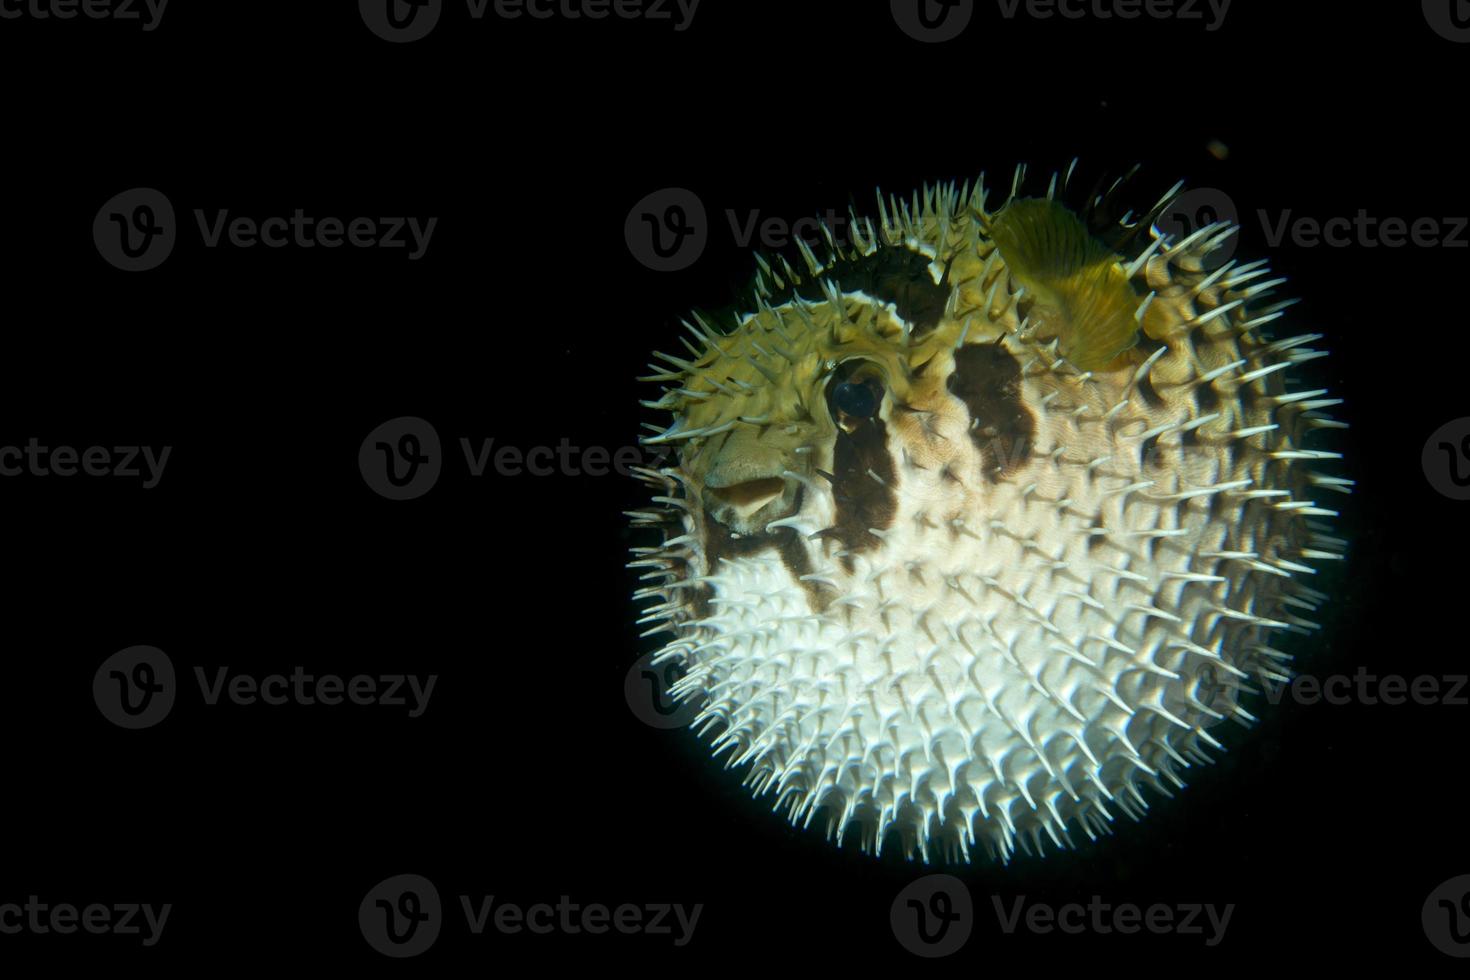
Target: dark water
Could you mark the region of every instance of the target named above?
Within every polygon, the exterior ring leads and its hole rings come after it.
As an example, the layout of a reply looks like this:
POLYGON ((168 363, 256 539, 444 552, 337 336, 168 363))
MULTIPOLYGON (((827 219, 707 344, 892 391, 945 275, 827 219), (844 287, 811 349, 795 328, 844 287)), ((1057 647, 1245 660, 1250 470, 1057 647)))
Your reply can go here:
MULTIPOLYGON (((174 447, 156 488, 125 477, 0 479, 8 522, 5 847, 0 902, 173 904, 162 939, 0 932, 0 964, 90 956, 176 968, 308 961, 356 971, 386 967, 355 918, 370 889, 393 874, 425 875, 443 899, 443 935, 414 966, 494 971, 516 962, 660 969, 919 966, 889 926, 894 897, 925 870, 889 851, 878 861, 789 828, 687 735, 642 725, 623 699, 624 672, 654 641, 637 638, 623 512, 644 501, 633 480, 581 472, 637 439, 648 351, 675 348, 679 317, 729 301, 752 273, 742 229, 872 203, 872 193, 988 174, 1000 196, 1017 162, 1030 163, 1034 191, 1075 156, 1089 175, 1143 165, 1134 185, 1144 207, 1178 179, 1227 193, 1242 217, 1238 258, 1268 257, 1301 301, 1286 321, 1333 352, 1300 375, 1339 396, 1354 495, 1338 502, 1350 560, 1315 584, 1332 595, 1319 635, 1290 641, 1305 674, 1434 677, 1446 692, 1461 673, 1466 505, 1435 491, 1420 462, 1429 434, 1465 414, 1466 192, 1458 94, 1470 47, 1440 38, 1415 3, 1373 13, 1236 0, 1216 31, 1199 21, 1036 18, 981 2, 963 36, 939 45, 909 40, 884 6, 703 2, 686 31, 655 21, 472 18, 452 2, 429 38, 393 46, 368 33, 352 5, 171 7, 156 31, 106 21, 0 20, 0 75, 7 84, 6 347, 0 391, 0 446, 174 447), (690 943, 668 935, 470 932, 459 897, 516 903, 703 904, 690 943), (438 676, 428 706, 207 703, 195 675, 291 673, 438 676), (220 209, 259 221, 300 209, 315 219, 439 218, 420 260, 405 248, 206 246, 220 209), (104 201, 131 187, 159 188, 177 211, 179 243, 157 270, 125 274, 104 262, 88 231, 104 201), (165 650, 178 673, 178 704, 158 726, 127 732, 105 720, 88 691, 104 658, 136 643, 165 650), (418 501, 389 501, 366 486, 356 456, 375 426, 406 415, 431 421, 441 442, 439 483, 418 501), (659 273, 629 253, 624 221, 641 197, 672 186, 691 190, 707 209, 708 245, 687 269, 659 273), (1280 220, 1351 218, 1432 220, 1439 246, 1269 242, 1280 220), (539 457, 555 474, 470 473, 487 439, 539 457)), ((1430 892, 1470 868, 1463 821, 1465 704, 1371 704, 1355 695, 1342 704, 1250 703, 1263 720, 1175 799, 1076 852, 956 869, 975 904, 972 936, 947 962, 969 969, 1076 971, 1127 963, 1345 967, 1379 953, 1425 968, 1453 968, 1420 922, 1430 892), (1005 931, 995 903, 1234 906, 1225 934, 1005 931)))

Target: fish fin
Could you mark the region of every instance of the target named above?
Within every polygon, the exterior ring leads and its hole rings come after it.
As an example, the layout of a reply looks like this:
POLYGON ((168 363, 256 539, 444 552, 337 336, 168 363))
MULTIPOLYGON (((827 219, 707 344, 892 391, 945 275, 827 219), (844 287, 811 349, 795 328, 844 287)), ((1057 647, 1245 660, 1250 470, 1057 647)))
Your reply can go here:
POLYGON ((1117 356, 1138 342, 1138 326, 1135 316, 1140 302, 1117 255, 1090 234, 1080 219, 1060 203, 1049 199, 1019 199, 1009 203, 993 221, 991 233, 1011 274, 1053 315, 1061 353, 1081 370, 1096 370, 1115 362, 1117 356))

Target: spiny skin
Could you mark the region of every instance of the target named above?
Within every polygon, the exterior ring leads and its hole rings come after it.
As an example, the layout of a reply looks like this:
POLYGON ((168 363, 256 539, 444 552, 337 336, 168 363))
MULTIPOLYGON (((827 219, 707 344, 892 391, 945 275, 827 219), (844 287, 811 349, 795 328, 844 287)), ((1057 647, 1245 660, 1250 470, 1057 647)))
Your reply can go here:
POLYGON ((990 233, 1005 210, 987 211, 982 181, 975 189, 931 188, 905 205, 879 198, 880 214, 823 263, 804 250, 806 272, 762 264, 756 308, 724 334, 697 317, 690 353, 655 369, 674 422, 646 442, 678 445, 678 464, 641 473, 657 494, 634 523, 663 529, 662 544, 635 550, 653 629, 674 634, 658 659, 685 667, 674 694, 703 704, 693 727, 795 822, 818 822, 837 840, 853 822, 873 853, 895 829, 907 854, 968 858, 976 842, 999 858, 1108 831, 1115 810, 1137 817, 1148 806, 1139 787, 1183 787, 1181 772, 1221 745, 1207 730, 1221 719, 1252 720, 1236 698, 1257 680, 1289 677, 1274 634, 1313 628, 1303 616, 1327 596, 1299 583, 1315 562, 1340 558, 1343 542, 1324 533, 1322 491, 1346 492, 1351 482, 1316 471, 1336 454, 1309 448, 1313 429, 1342 427, 1324 416, 1324 391, 1287 392, 1285 373, 1315 356, 1312 334, 1273 342, 1263 330, 1289 303, 1250 308, 1276 286, 1262 262, 1204 271, 1203 257, 1234 230, 1220 224, 1173 243, 1144 219, 1112 230, 1151 233, 1153 242, 1087 279, 1138 297, 1136 343, 1124 350, 1071 310, 1107 307, 1078 300, 1059 277, 1026 291, 990 233), (1057 352, 1088 350, 1086 371, 1057 352), (867 418, 864 391, 882 398, 867 418))

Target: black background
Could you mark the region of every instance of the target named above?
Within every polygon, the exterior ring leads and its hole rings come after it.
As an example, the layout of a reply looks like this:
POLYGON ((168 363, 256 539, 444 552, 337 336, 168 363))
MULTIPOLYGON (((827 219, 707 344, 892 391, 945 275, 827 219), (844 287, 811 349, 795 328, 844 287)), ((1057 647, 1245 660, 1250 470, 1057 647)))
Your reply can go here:
MULTIPOLYGON (((471 21, 457 2, 426 40, 393 46, 367 32, 353 3, 175 3, 153 33, 121 22, 0 20, 6 199, 0 445, 172 445, 162 482, 23 477, 0 480, 5 517, 4 824, 0 901, 174 903, 158 947, 116 936, 0 936, 0 962, 78 955, 197 968, 310 963, 356 971, 392 967, 362 941, 356 905, 376 881, 405 871, 429 876, 452 908, 444 936, 408 969, 498 968, 514 957, 552 964, 816 969, 916 964, 888 930, 889 902, 922 868, 891 850, 878 860, 789 828, 688 734, 645 727, 623 700, 624 672, 657 641, 638 638, 624 518, 643 492, 623 477, 468 477, 457 444, 632 446, 655 387, 636 383, 653 348, 671 350, 688 309, 721 305, 754 268, 725 223, 725 209, 790 220, 933 181, 989 176, 1001 194, 1017 162, 1031 164, 1033 194, 1075 155, 1092 174, 1142 164, 1136 199, 1144 208, 1177 179, 1228 191, 1242 212, 1241 259, 1267 255, 1302 301, 1288 317, 1334 352, 1301 376, 1345 398, 1343 450, 1358 492, 1340 501, 1351 560, 1319 586, 1335 593, 1322 632, 1293 646, 1305 673, 1463 674, 1463 509, 1426 483, 1419 451, 1434 428, 1465 413, 1465 249, 1268 246, 1255 212, 1438 219, 1470 213, 1461 146, 1466 47, 1439 38, 1412 2, 1366 8, 1236 1, 1218 32, 1198 22, 1004 19, 985 2, 961 39, 925 46, 898 31, 885 5, 703 1, 689 30, 643 21, 471 21), (438 673, 438 688, 423 718, 380 707, 203 707, 191 670, 288 671, 299 663, 312 673, 438 673), (438 216, 428 255, 411 263, 402 251, 203 248, 192 209, 265 217, 300 207, 315 216, 438 216), (456 895, 516 902, 704 903, 692 943, 676 949, 668 936, 466 935, 456 895), (88 692, 101 660, 133 643, 165 649, 185 679, 182 701, 159 727, 124 732, 102 718, 88 692), (445 475, 427 497, 397 504, 371 493, 357 470, 357 445, 380 422, 406 414, 431 420, 446 445, 445 475), (181 216, 180 245, 158 270, 127 275, 101 260, 89 228, 103 201, 137 185, 163 190, 181 216), (651 272, 624 245, 624 218, 641 196, 670 185, 693 189, 711 214, 710 247, 685 272, 651 272)), ((1426 967, 1454 966, 1424 939, 1419 908, 1435 885, 1470 870, 1463 825, 1465 706, 1280 704, 1175 799, 1078 852, 957 869, 977 902, 976 934, 954 959, 969 968, 1082 970, 1127 963, 1340 966, 1379 954, 1426 967), (1099 895, 1109 902, 1235 904, 1224 943, 1206 949, 1202 937, 1001 934, 989 896, 1060 904, 1099 895)))

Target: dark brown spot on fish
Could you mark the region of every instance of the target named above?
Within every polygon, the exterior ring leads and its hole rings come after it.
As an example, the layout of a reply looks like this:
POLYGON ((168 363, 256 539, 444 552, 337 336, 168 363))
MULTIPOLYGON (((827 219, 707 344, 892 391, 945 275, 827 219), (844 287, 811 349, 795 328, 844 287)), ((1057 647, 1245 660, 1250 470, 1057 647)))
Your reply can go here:
POLYGON ((997 343, 967 345, 956 351, 954 371, 947 380, 948 391, 965 403, 971 419, 970 437, 982 454, 982 469, 992 483, 1013 471, 1029 459, 1035 431, 1035 418, 1022 402, 1020 365, 1014 356, 997 343))
MULTIPOLYGON (((908 323, 916 336, 931 330, 942 317, 951 293, 947 267, 941 282, 936 283, 929 269, 932 260, 926 255, 901 245, 884 244, 869 255, 853 254, 839 257, 821 276, 835 282, 842 292, 864 292, 881 303, 892 303, 898 316, 908 323)), ((818 282, 808 282, 775 291, 767 301, 773 306, 779 306, 797 295, 811 302, 824 302, 826 297, 818 282)), ((753 294, 748 305, 754 306, 753 294)))
POLYGON ((842 364, 827 384, 828 409, 837 425, 831 477, 836 510, 834 524, 820 532, 822 538, 837 541, 844 551, 841 560, 846 571, 853 571, 853 555, 875 549, 882 543, 869 529, 885 530, 893 524, 897 509, 895 462, 886 445, 886 426, 876 414, 870 418, 854 418, 840 411, 833 401, 834 390, 849 379, 872 378, 867 362, 855 360, 842 364))

